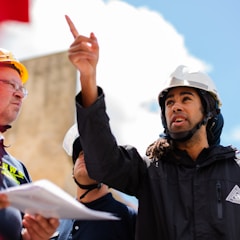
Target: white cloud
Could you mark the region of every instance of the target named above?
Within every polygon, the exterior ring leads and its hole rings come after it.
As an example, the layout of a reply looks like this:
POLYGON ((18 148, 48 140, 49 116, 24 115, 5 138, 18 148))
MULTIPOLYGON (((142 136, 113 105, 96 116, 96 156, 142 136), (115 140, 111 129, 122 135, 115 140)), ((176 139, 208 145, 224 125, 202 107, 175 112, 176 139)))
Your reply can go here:
POLYGON ((2 24, 0 31, 0 47, 11 49, 18 58, 27 58, 59 51, 66 50, 73 40, 64 17, 66 13, 72 18, 81 34, 88 35, 92 30, 96 35, 100 45, 100 59, 98 67, 98 84, 103 87, 106 94, 107 105, 113 128, 120 143, 127 143, 138 146, 142 155, 150 142, 156 139, 161 130, 161 121, 158 113, 149 113, 139 105, 145 102, 156 99, 163 80, 167 78, 177 65, 184 64, 203 69, 209 68, 207 64, 191 55, 184 44, 184 37, 158 13, 144 8, 136 8, 120 1, 112 1, 105 3, 100 0, 93 0, 89 1, 81 0, 35 0, 32 4, 32 19, 31 24, 9 23, 2 24))
POLYGON ((230 134, 230 138, 234 141, 240 141, 240 126, 236 126, 235 129, 232 130, 230 134))
POLYGON ((239 149, 240 149, 240 125, 235 125, 237 126, 232 126, 230 130, 225 132, 223 130, 221 137, 221 144, 224 145, 228 146, 231 145, 239 149))

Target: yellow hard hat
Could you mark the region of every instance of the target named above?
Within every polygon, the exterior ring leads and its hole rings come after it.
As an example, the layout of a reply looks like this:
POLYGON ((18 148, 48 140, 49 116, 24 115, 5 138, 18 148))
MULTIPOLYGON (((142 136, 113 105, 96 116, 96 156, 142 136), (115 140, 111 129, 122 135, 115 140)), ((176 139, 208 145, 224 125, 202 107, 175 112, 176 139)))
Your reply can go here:
POLYGON ((13 65, 19 70, 21 79, 23 84, 27 81, 28 77, 28 72, 25 66, 16 59, 11 52, 5 49, 1 48, 0 49, 0 63, 8 63, 13 65))

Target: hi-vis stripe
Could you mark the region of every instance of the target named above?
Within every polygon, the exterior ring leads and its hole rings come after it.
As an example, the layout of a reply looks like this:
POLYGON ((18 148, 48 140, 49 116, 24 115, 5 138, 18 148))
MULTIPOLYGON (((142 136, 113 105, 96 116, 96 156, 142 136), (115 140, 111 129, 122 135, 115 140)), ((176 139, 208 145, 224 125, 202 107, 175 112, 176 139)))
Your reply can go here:
POLYGON ((17 168, 12 166, 8 164, 3 162, 2 165, 1 167, 0 165, 1 173, 1 174, 9 178, 10 178, 18 184, 20 184, 20 179, 24 179, 24 175, 21 171, 17 170, 17 168))

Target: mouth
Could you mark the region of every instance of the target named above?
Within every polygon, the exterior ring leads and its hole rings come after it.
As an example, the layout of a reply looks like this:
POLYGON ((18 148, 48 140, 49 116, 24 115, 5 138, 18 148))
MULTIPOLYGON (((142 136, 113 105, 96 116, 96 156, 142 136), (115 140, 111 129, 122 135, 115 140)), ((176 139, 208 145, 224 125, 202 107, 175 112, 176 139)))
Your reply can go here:
POLYGON ((12 104, 17 106, 20 107, 21 107, 22 102, 18 101, 14 101, 13 103, 12 101, 12 104))
POLYGON ((173 122, 182 122, 186 119, 181 118, 175 118, 173 122))
POLYGON ((187 119, 185 118, 187 117, 181 116, 174 116, 171 121, 171 125, 177 127, 178 127, 182 126, 187 119))

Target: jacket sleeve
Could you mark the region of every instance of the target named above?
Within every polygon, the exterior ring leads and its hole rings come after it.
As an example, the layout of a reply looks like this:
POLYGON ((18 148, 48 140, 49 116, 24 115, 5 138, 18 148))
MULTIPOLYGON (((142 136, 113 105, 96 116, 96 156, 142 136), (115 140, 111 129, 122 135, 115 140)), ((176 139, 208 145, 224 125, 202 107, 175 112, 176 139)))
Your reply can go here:
POLYGON ((109 186, 124 192, 128 194, 137 196, 138 189, 146 173, 147 165, 146 163, 135 148, 129 145, 123 146, 118 146, 117 142, 111 131, 109 121, 110 120, 106 112, 106 106, 103 92, 101 88, 98 88, 98 98, 94 104, 84 109, 81 104, 81 91, 76 97, 76 102, 77 120, 81 143, 83 148, 86 165, 90 177, 109 186))

